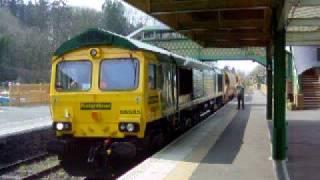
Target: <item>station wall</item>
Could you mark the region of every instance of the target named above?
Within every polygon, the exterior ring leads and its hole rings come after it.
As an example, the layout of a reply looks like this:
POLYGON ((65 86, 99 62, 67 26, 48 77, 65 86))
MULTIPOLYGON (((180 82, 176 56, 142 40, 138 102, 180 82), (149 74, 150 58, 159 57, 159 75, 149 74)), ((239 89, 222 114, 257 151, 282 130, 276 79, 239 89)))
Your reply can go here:
POLYGON ((305 71, 311 68, 316 67, 320 67, 320 46, 293 46, 291 52, 292 50, 293 57, 297 70, 298 75, 302 74, 305 71))

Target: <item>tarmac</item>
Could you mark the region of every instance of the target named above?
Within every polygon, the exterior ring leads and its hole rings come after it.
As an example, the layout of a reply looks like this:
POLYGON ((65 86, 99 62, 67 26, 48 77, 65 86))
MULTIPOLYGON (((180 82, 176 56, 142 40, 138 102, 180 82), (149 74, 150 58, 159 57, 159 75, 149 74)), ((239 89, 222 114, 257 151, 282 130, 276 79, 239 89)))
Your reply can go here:
POLYGON ((246 96, 246 106, 244 110, 237 110, 235 101, 230 102, 211 116, 181 136, 166 147, 134 168, 129 171, 118 179, 195 179, 252 180, 260 179, 265 180, 270 180, 277 179, 274 162, 271 158, 271 143, 266 116, 266 97, 259 91, 254 91, 253 93, 246 96))
POLYGON ((23 133, 23 132, 50 126, 52 122, 51 121, 50 113, 49 108, 48 106, 38 106, 18 107, 4 106, 0 106, 0 138, 9 136, 14 135, 18 133, 23 133))
POLYGON ((288 152, 287 166, 289 175, 291 180, 320 180, 320 116, 320 109, 317 110, 305 110, 289 111, 287 112, 288 128, 288 152))

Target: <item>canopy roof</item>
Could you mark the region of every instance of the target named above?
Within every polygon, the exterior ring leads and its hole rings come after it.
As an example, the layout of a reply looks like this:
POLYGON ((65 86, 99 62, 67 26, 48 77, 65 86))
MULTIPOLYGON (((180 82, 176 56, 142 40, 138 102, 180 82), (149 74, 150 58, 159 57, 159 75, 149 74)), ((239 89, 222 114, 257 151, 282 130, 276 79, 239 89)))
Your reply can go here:
POLYGON ((209 47, 205 48, 201 46, 197 43, 182 35, 175 31, 164 26, 146 26, 137 30, 131 34, 126 37, 128 37, 136 39, 165 49, 180 55, 189 57, 204 61, 232 60, 252 60, 257 62, 263 65, 266 65, 266 52, 264 47, 253 47, 231 48, 215 48, 209 47))
POLYGON ((287 4, 288 8, 288 13, 287 26, 288 24, 287 33, 287 45, 296 45, 300 46, 309 45, 320 45, 320 0, 288 0, 287 4))
POLYGON ((278 29, 287 28, 287 45, 320 45, 320 0, 124 0, 128 3, 159 20, 173 29, 180 32, 204 47, 218 47, 222 48, 260 46, 266 46, 270 45, 272 37, 272 26, 278 29))
POLYGON ((270 26, 271 28, 272 9, 274 5, 272 0, 125 0, 125 1, 152 16, 174 29, 184 34, 204 47, 237 47, 260 46, 265 46, 270 43, 271 33, 270 26))

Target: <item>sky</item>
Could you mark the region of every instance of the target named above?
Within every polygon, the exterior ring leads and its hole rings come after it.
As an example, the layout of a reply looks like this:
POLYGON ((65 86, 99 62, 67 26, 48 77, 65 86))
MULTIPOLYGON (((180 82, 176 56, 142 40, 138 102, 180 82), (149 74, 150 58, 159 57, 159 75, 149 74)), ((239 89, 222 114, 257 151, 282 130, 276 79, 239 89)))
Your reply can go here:
POLYGON ((237 70, 239 70, 247 74, 249 74, 255 67, 259 65, 259 64, 250 60, 227 60, 223 61, 218 61, 217 66, 220 68, 224 68, 225 66, 229 66, 230 68, 234 68, 233 67, 237 70))
POLYGON ((95 9, 100 11, 105 0, 67 0, 67 4, 71 6, 85 7, 95 9))

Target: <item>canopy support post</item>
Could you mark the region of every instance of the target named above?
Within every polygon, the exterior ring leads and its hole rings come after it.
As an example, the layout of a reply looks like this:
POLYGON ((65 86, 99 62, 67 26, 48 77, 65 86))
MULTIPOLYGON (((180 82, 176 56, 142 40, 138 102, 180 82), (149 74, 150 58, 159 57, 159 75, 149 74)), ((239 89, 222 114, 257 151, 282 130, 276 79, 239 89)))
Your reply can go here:
POLYGON ((286 92, 286 85, 285 87, 286 79, 286 63, 285 38, 286 32, 284 28, 274 32, 274 43, 275 49, 274 56, 275 54, 274 63, 274 112, 273 135, 273 160, 282 160, 286 159, 286 145, 287 147, 286 140, 286 111, 286 100, 285 96, 286 92))
POLYGON ((272 72, 273 70, 272 61, 272 57, 271 46, 267 46, 266 51, 266 57, 267 63, 266 67, 267 75, 267 120, 272 120, 273 113, 272 109, 273 101, 273 76, 272 72))

